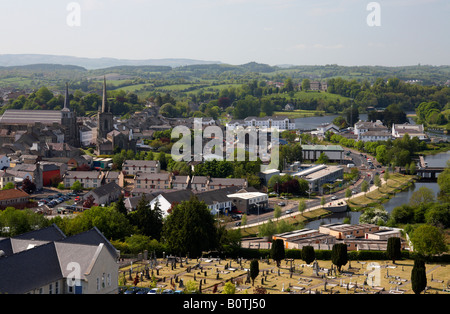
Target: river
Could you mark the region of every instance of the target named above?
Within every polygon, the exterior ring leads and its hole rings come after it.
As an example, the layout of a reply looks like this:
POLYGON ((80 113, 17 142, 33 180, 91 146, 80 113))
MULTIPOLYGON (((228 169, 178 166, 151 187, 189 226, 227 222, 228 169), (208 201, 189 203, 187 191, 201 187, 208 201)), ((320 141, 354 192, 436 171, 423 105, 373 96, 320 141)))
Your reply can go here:
MULTIPOLYGON (((323 124, 332 123, 335 118, 340 115, 328 115, 326 116, 317 116, 305 118, 299 118, 295 119, 296 127, 302 130, 312 130, 323 124)), ((432 131, 426 133, 432 137, 437 137, 446 139, 450 141, 450 135, 432 131)), ((360 114, 359 117, 360 120, 364 121, 368 119, 368 114, 360 114)), ((409 119, 409 124, 415 125, 414 119, 409 119)), ((407 112, 407 114, 414 114, 414 112, 407 112)))
MULTIPOLYGON (((408 203, 411 197, 414 192, 422 187, 426 187, 431 189, 435 194, 436 197, 440 190, 438 184, 433 182, 415 182, 408 190, 401 192, 397 194, 383 205, 383 206, 389 214, 392 212, 394 208, 402 205, 408 203)), ((361 212, 347 212, 345 213, 337 213, 325 218, 319 220, 313 221, 305 225, 305 228, 318 229, 320 225, 333 223, 342 222, 344 218, 350 218, 350 224, 358 224, 361 212)), ((425 161, 429 164, 430 167, 445 167, 448 160, 450 160, 450 150, 448 152, 425 157, 425 161)))

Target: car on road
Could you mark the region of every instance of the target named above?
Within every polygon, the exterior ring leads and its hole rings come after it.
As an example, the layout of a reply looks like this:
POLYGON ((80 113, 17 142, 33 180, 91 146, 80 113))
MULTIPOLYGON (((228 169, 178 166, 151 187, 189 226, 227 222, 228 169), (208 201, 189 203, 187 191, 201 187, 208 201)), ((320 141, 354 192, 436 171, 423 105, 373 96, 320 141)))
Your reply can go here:
POLYGON ((287 205, 283 202, 280 202, 276 205, 281 206, 285 206, 287 205))
POLYGON ((337 200, 338 199, 337 196, 332 196, 331 200, 337 200))
POLYGON ((294 211, 291 209, 290 209, 286 211, 286 214, 292 214, 294 211))
POLYGON ((235 226, 241 226, 241 222, 237 222, 236 221, 235 226))

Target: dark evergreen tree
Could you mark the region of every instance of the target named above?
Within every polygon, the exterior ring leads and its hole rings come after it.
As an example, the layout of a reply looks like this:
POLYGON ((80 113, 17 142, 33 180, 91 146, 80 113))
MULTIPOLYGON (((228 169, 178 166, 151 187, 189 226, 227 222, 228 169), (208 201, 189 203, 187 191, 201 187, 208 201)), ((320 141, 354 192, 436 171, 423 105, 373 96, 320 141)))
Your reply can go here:
POLYGON ((284 241, 280 239, 279 239, 272 241, 271 256, 276 262, 277 263, 277 267, 281 266, 280 265, 281 260, 285 258, 285 252, 284 245, 284 241))
POLYGON ((415 294, 420 294, 425 288, 427 284, 426 271, 425 264, 424 260, 423 260, 419 258, 414 261, 414 265, 411 274, 411 280, 412 288, 415 294))
POLYGON ((259 264, 258 260, 252 260, 250 264, 250 277, 252 280, 252 285, 254 285, 254 281, 259 274, 259 264))
POLYGON ((401 239, 397 237, 393 237, 388 239, 387 248, 386 254, 389 259, 391 259, 394 264, 396 260, 401 259, 401 239))
POLYGON ((305 246, 302 248, 302 252, 301 255, 303 260, 308 264, 312 263, 315 259, 315 252, 313 247, 311 246, 305 246))
POLYGON ((337 243, 339 244, 334 244, 332 248, 332 263, 337 266, 339 272, 341 272, 341 267, 346 264, 347 264, 348 260, 347 247, 347 245, 342 243, 337 243))

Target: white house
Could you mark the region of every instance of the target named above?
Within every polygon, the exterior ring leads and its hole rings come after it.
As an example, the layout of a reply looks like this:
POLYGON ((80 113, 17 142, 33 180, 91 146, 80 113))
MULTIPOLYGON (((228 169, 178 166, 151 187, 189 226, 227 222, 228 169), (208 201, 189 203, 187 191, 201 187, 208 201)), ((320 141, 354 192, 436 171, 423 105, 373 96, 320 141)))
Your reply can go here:
POLYGON ((418 137, 421 140, 428 140, 428 136, 426 134, 424 129, 424 125, 412 125, 408 123, 404 124, 393 124, 392 129, 392 136, 397 139, 399 138, 403 138, 406 134, 408 134, 410 138, 418 137))
POLYGON ((190 197, 194 195, 191 190, 179 190, 179 191, 163 193, 154 198, 149 204, 152 209, 154 209, 157 202, 159 207, 162 212, 163 217, 167 217, 170 213, 170 209, 175 205, 180 203, 184 201, 189 201, 190 197))

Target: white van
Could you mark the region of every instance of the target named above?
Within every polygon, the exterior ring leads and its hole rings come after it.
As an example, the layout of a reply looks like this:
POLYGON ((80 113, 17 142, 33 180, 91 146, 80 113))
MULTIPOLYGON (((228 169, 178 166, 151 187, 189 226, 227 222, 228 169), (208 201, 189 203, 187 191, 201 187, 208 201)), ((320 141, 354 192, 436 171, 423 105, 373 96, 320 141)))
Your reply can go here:
POLYGON ((347 164, 347 168, 352 168, 356 167, 355 164, 347 164))

